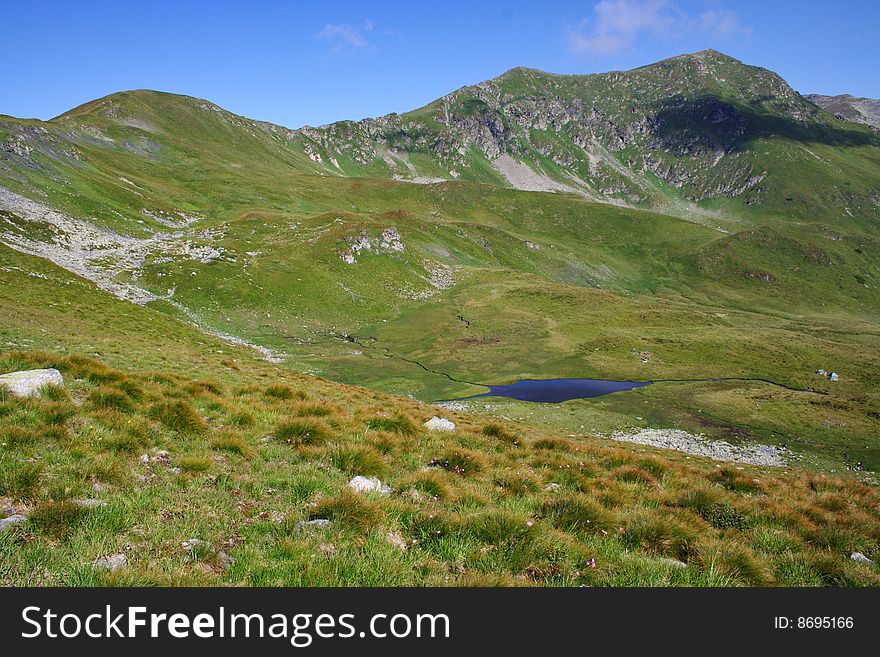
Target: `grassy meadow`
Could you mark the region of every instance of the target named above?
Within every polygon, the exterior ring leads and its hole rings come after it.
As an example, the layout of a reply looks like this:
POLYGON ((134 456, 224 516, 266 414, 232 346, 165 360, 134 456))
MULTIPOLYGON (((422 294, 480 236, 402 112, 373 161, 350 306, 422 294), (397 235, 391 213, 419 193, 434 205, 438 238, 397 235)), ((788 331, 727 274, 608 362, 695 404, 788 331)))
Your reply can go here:
POLYGON ((799 471, 778 473, 615 447, 594 438, 570 439, 529 425, 491 422, 472 415, 448 414, 458 425, 455 433, 427 432, 420 426, 435 410, 417 403, 359 389, 317 389, 280 371, 268 383, 238 383, 152 371, 124 372, 87 357, 15 351, 1 357, 3 370, 50 366, 60 368, 69 384, 45 391, 41 399, 0 399, 0 497, 27 514, 27 520, 0 533, 0 583, 19 585, 641 585, 728 586, 741 585, 880 585, 878 567, 852 562, 847 555, 857 550, 875 558, 880 530, 877 489, 853 481, 799 471), (348 491, 345 483, 354 475, 377 476, 394 490, 388 496, 348 491), (113 572, 94 566, 97 559, 124 552, 129 566, 113 572), (303 524, 316 519, 328 519, 330 524, 303 524))
POLYGON ((876 134, 819 110, 770 73, 708 51, 632 71, 598 76, 556 76, 521 68, 406 114, 295 131, 247 119, 199 99, 142 90, 109 95, 46 122, 0 116, 0 372, 39 367, 60 368, 66 385, 25 401, 0 393, 0 510, 28 517, 0 530, 0 583, 15 585, 191 584, 202 585, 880 585, 880 282, 880 151, 876 134), (734 443, 785 446, 793 459, 785 469, 735 465, 608 440, 613 432, 640 428, 679 429, 734 443), (516 379, 567 377, 654 381, 633 391, 551 405, 487 398, 436 406, 516 379), (479 131, 484 124, 504 127, 501 151, 545 182, 584 184, 570 193, 513 190, 479 131), (351 493, 345 485, 355 475, 376 476, 393 489, 390 495, 351 493), (560 114, 541 129, 540 94, 551 94, 560 114), (429 432, 421 425, 435 414, 456 422, 454 433, 429 432), (99 287, 137 290, 142 305, 121 300, 99 287), (129 566, 112 572, 99 559, 125 553, 129 566), (840 373, 837 382, 816 375, 819 368, 840 373), (852 561, 853 551, 869 556, 875 565, 852 561), (278 357, 269 363, 250 343, 278 357))

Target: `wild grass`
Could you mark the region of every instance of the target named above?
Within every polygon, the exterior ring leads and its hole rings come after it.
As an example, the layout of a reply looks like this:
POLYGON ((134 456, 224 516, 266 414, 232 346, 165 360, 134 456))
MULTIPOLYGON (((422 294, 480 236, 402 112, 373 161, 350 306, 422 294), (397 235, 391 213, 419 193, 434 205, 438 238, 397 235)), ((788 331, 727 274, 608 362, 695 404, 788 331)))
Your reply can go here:
POLYGON ((544 502, 541 508, 541 516, 554 526, 564 531, 578 534, 586 532, 593 533, 611 529, 613 524, 611 517, 605 509, 584 495, 573 495, 560 497, 544 502))
POLYGON ((149 413, 151 417, 157 420, 166 427, 174 431, 185 434, 195 434, 204 433, 208 427, 203 419, 188 401, 182 399, 161 401, 151 407, 149 413))
POLYGON ((197 474, 206 472, 211 469, 213 462, 211 457, 207 455, 189 455, 184 456, 177 460, 177 464, 181 471, 188 474, 197 474))
POLYGON ((82 520, 87 511, 73 502, 66 500, 60 501, 49 501, 41 503, 32 510, 29 516, 29 522, 38 531, 56 540, 62 540, 68 537, 82 520))
POLYGON ((321 518, 336 522, 344 526, 361 530, 366 530, 379 522, 383 515, 381 508, 375 503, 368 501, 362 496, 347 489, 335 496, 323 499, 316 504, 309 514, 309 519, 316 519, 321 518))
POLYGON ((510 432, 501 425, 496 423, 490 423, 482 427, 481 432, 486 436, 510 445, 519 445, 519 438, 510 432))
POLYGON ((367 476, 384 474, 388 468, 381 454, 371 447, 355 446, 340 446, 333 450, 330 457, 332 464, 341 471, 351 475, 362 475, 367 476))
POLYGON ((880 497, 875 489, 847 480, 676 460, 608 446, 597 439, 564 437, 522 425, 508 427, 457 416, 455 434, 422 431, 418 425, 428 412, 407 400, 386 399, 382 416, 376 416, 373 396, 314 385, 307 401, 285 394, 265 394, 266 386, 247 383, 204 385, 210 379, 158 373, 122 373, 91 359, 25 355, 21 361, 56 364, 70 381, 64 391, 38 399, 0 399, 0 499, 27 514, 28 522, 10 527, 0 545, 0 558, 13 565, 0 577, 5 584, 93 584, 354 585, 670 585, 876 586, 880 580, 877 567, 849 561, 852 550, 880 559, 880 497), (350 492, 344 485, 354 475, 378 476, 395 490, 385 497, 350 492), (110 576, 88 564, 118 550, 128 554, 129 568, 110 576), (185 551, 179 545, 192 537, 208 542, 204 555, 185 551), (108 505, 82 509, 73 499, 97 498, 108 505), (236 561, 225 570, 216 556, 222 548, 236 561), (317 517, 330 520, 327 526, 297 524, 317 517), (663 559, 677 559, 688 565, 682 569, 663 559), (407 548, 388 542, 391 534, 407 548))
POLYGON ((274 434, 275 440, 284 443, 295 446, 311 446, 322 445, 334 436, 334 432, 328 424, 319 420, 303 419, 282 421, 275 427, 274 434))
POLYGON ((416 428, 413 422, 406 416, 399 414, 394 417, 379 417, 371 418, 367 423, 368 428, 378 431, 382 431, 410 436, 416 434, 416 428))
POLYGON ((213 450, 224 451, 250 458, 254 455, 254 449, 240 436, 234 433, 228 432, 223 432, 211 439, 210 446, 213 450))
POLYGON ((483 459, 479 454, 465 449, 448 449, 437 456, 431 459, 428 465, 432 467, 436 467, 461 476, 469 476, 481 472, 484 468, 483 459))
POLYGON ((663 512, 651 512, 647 510, 639 510, 626 520, 622 536, 624 543, 631 547, 641 549, 650 554, 674 558, 686 562, 695 550, 699 533, 699 529, 692 524, 685 522, 679 517, 663 512))

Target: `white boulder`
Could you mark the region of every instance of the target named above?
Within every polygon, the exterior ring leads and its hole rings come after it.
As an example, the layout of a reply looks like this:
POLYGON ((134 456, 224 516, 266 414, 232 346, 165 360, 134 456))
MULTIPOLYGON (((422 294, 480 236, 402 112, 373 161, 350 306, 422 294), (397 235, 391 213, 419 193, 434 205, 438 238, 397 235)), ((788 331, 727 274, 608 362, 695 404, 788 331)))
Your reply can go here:
POLYGON ((3 530, 13 525, 21 523, 25 521, 26 517, 20 514, 14 514, 8 517, 0 519, 0 530, 3 530))
POLYGON ((95 560, 94 564, 95 568, 112 572, 114 572, 128 566, 128 561, 126 555, 122 553, 118 553, 105 557, 101 557, 95 560))
POLYGON ((423 424, 430 431, 438 431, 451 432, 455 431, 456 425, 452 422, 446 419, 435 416, 423 424))
POLYGON ((43 387, 47 385, 63 386, 64 382, 61 373, 55 368, 20 371, 0 375, 0 388, 4 388, 11 394, 17 397, 24 397, 39 396, 43 387))
POLYGON ((872 564, 875 562, 860 552, 853 552, 850 557, 852 561, 868 564, 872 564))
POLYGON ((81 508, 88 509, 92 509, 107 506, 107 502, 106 501, 90 498, 85 499, 76 499, 72 500, 73 503, 81 508))
POLYGON ((386 496, 391 493, 392 489, 375 477, 356 476, 349 481, 347 487, 352 490, 359 493, 372 492, 376 492, 386 496))
POLYGON ((188 552, 201 551, 213 551, 213 546, 209 542, 196 538, 191 538, 181 543, 181 548, 188 552))
POLYGON ((329 519, 323 518, 317 518, 305 521, 301 521, 296 524, 294 529, 296 533, 301 533, 311 528, 328 528, 331 523, 329 519))

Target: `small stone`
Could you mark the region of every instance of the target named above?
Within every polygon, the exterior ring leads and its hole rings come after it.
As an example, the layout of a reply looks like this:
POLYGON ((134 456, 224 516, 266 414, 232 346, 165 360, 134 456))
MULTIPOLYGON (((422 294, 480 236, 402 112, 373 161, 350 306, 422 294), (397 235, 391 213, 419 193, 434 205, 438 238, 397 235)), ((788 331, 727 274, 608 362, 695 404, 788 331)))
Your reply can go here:
POLYGON ((372 492, 377 492, 383 495, 387 495, 391 493, 392 489, 375 477, 365 477, 360 475, 353 478, 348 482, 347 487, 352 490, 359 493, 372 492))
POLYGON ((105 557, 99 557, 94 563, 95 568, 112 572, 114 572, 126 567, 128 564, 127 557, 122 552, 105 557))
POLYGON ((0 519, 0 531, 1 531, 15 524, 21 523, 25 521, 26 517, 20 514, 13 514, 6 518, 0 519))
POLYGON ((85 499, 77 499, 71 500, 74 504, 82 508, 90 509, 102 507, 107 506, 107 502, 102 500, 89 498, 85 499))
POLYGON ((5 389, 15 397, 39 397, 43 387, 48 385, 63 386, 64 382, 61 373, 56 369, 50 368, 48 369, 39 369, 14 372, 0 375, 0 387, 5 389))
POLYGON ((872 564, 875 562, 860 552, 854 552, 850 555, 850 559, 857 562, 868 564, 872 564))
POLYGON ((398 533, 393 531, 389 531, 386 536, 386 540, 393 546, 398 548, 403 551, 406 550, 408 546, 406 540, 398 533))
POLYGON ((324 528, 330 526, 330 520, 323 518, 318 518, 310 520, 298 522, 294 528, 295 533, 300 533, 310 528, 324 528))
POLYGON ((234 564, 234 559, 224 551, 221 550, 217 555, 218 565, 221 569, 226 570, 234 564))
POLYGON ((422 425, 430 431, 437 431, 452 432, 456 430, 456 425, 452 422, 446 419, 434 416, 422 425))
POLYGON ((547 484, 544 488, 545 491, 550 492, 554 492, 558 491, 561 487, 562 486, 558 483, 552 482, 547 484))
POLYGON ((317 547, 320 553, 326 556, 335 556, 337 553, 337 547, 332 543, 322 543, 317 547))
POLYGON ((203 550, 210 550, 213 548, 209 542, 196 538, 191 538, 181 543, 182 548, 187 551, 192 552, 198 549, 203 550))

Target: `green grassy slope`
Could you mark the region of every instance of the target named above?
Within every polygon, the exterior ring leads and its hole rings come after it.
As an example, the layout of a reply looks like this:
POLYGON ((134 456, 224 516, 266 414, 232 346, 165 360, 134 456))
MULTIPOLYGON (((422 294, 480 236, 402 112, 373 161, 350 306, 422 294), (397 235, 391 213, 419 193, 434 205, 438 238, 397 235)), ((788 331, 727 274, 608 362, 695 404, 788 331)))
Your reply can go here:
POLYGON ((852 550, 879 559, 878 493, 872 486, 797 470, 771 472, 746 466, 732 467, 641 447, 619 448, 591 436, 565 438, 556 430, 443 410, 458 425, 454 434, 427 432, 419 424, 439 410, 414 401, 299 375, 286 367, 261 361, 253 351, 219 342, 162 313, 122 301, 55 266, 3 249, 2 285, 4 317, 0 371, 52 366, 61 369, 66 384, 27 401, 0 394, 0 502, 28 518, 0 531, 0 585, 538 585, 877 586, 880 570, 848 559, 852 550), (378 476, 394 489, 388 496, 348 493, 344 485, 355 474, 378 476), (100 559, 124 553, 128 565, 112 573, 95 565, 100 559), (301 525, 309 519, 328 519, 329 527, 301 525), (27 286, 29 296, 8 293, 27 286))
MULTIPOLYGON (((714 53, 698 53, 632 71, 594 76, 557 76, 520 68, 405 115, 296 131, 244 119, 200 99, 146 91, 123 92, 87 104, 47 123, 0 117, 0 188, 69 215, 68 225, 4 191, 0 228, 2 240, 70 267, 89 260, 89 277, 142 290, 157 321, 172 318, 247 340, 282 354, 290 368, 429 401, 482 391, 464 382, 497 383, 524 377, 589 376, 647 379, 759 378, 794 388, 821 389, 822 400, 770 388, 773 404, 752 400, 749 384, 660 384, 626 395, 525 412, 569 431, 636 423, 673 426, 797 446, 829 470, 862 461, 872 470, 880 466, 876 436, 878 313, 877 193, 880 169, 874 132, 835 119, 803 100, 775 75, 714 53), (585 180, 589 194, 642 207, 633 208, 594 202, 575 194, 509 190, 492 157, 502 152, 563 183, 568 171, 585 180), (460 179, 425 186, 392 179, 416 175, 446 177, 454 165, 460 179), (78 233, 121 242, 123 247, 71 247, 78 233), (841 371, 842 380, 832 385, 812 375, 820 367, 841 371), (755 183, 731 188, 748 170, 755 183)), ((33 276, 3 299, 10 342, 26 336, 27 310, 14 314, 14 298, 52 299, 33 276)), ((46 346, 81 351, 71 319, 47 332, 46 346)), ((29 269, 35 261, 4 249, 1 264, 29 269)))

